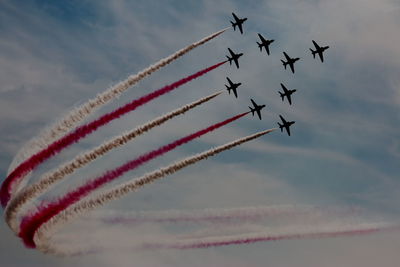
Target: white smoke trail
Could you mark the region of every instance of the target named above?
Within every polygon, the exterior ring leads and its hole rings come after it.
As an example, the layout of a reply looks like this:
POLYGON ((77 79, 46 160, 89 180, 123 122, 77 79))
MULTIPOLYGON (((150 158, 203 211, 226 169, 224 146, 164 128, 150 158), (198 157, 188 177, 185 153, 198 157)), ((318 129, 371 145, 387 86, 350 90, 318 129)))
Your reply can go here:
POLYGON ((180 161, 145 175, 139 178, 125 183, 105 191, 93 198, 87 198, 69 207, 60 213, 51 218, 51 219, 39 227, 34 236, 34 241, 38 249, 45 253, 53 253, 52 245, 48 242, 51 235, 61 227, 72 220, 85 213, 101 206, 111 201, 119 198, 142 187, 166 176, 174 173, 188 166, 215 155, 221 152, 262 136, 276 130, 276 128, 274 128, 257 133, 211 149, 196 155, 188 157, 180 161))
POLYGON ((298 219, 303 219, 317 221, 327 216, 335 217, 349 215, 355 215, 360 209, 353 207, 324 207, 296 204, 298 205, 281 205, 263 206, 243 207, 237 208, 215 209, 210 208, 204 209, 187 210, 145 211, 133 212, 125 211, 121 212, 115 211, 106 211, 92 215, 90 218, 94 221, 107 224, 122 224, 135 225, 148 222, 155 223, 180 223, 184 222, 197 223, 221 223, 225 225, 230 222, 236 223, 261 221, 267 218, 274 219, 281 218, 289 218, 292 222, 298 219))
POLYGON ((72 110, 62 119, 39 134, 39 136, 33 139, 23 146, 14 158, 8 170, 7 175, 11 173, 19 164, 37 152, 47 147, 51 143, 72 129, 89 115, 102 106, 108 103, 115 98, 119 96, 130 87, 135 85, 144 78, 150 75, 161 68, 169 64, 197 47, 202 45, 218 36, 231 27, 228 27, 205 37, 197 42, 193 43, 150 66, 136 74, 129 76, 126 80, 122 81, 78 107, 72 110))
POLYGON ((18 234, 19 228, 17 220, 17 216, 25 204, 29 203, 34 198, 47 191, 50 187, 59 182, 67 176, 71 174, 114 149, 124 145, 153 128, 161 125, 171 119, 179 115, 181 115, 194 108, 209 101, 222 93, 224 91, 219 91, 210 95, 197 100, 189 104, 183 106, 173 111, 163 115, 155 119, 135 128, 135 129, 106 141, 97 147, 89 151, 79 154, 72 160, 53 171, 42 176, 37 182, 22 189, 10 202, 7 206, 5 212, 5 219, 7 223, 14 232, 18 234))

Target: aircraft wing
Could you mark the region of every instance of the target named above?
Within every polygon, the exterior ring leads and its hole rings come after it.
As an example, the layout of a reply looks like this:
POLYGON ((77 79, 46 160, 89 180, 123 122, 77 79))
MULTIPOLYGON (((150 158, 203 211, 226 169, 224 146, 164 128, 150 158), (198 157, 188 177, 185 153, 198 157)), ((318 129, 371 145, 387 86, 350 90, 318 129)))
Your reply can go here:
POLYGON ((269 56, 270 54, 270 52, 268 44, 267 46, 265 46, 266 51, 269 56))
POLYGON ((257 109, 256 111, 258 116, 261 121, 262 117, 261 119, 261 113, 260 109, 257 109))
POLYGON ((292 59, 286 54, 288 53, 284 52, 283 53, 287 61, 290 61, 292 59))
POLYGON ((312 41, 314 45, 317 50, 321 48, 320 47, 313 39, 312 41))
POLYGON ((262 42, 266 41, 263 36, 259 33, 258 34, 258 35, 260 39, 262 42))
POLYGON ((234 58, 235 65, 236 65, 238 69, 239 67, 239 65, 238 58, 234 58))
POLYGON ((292 104, 291 100, 291 96, 292 95, 288 94, 286 96, 290 105, 292 104))
POLYGON ((229 47, 228 49, 229 53, 230 51, 231 57, 234 57, 235 54, 234 53, 229 47))
POLYGON ((295 73, 294 67, 294 63, 292 62, 290 63, 289 64, 289 65, 291 69, 292 73, 295 73))
POLYGON ((324 62, 323 52, 321 51, 319 51, 318 54, 321 60, 321 62, 324 62))
POLYGON ((236 88, 231 90, 233 91, 233 92, 236 98, 239 96, 237 96, 237 92, 236 88))
POLYGON ((241 34, 243 34, 242 24, 238 24, 238 27, 241 34))
POLYGON ((290 134, 290 130, 289 126, 286 125, 285 128, 289 136, 292 134, 290 134))
POLYGON ((239 20, 239 19, 232 11, 232 14, 236 22, 240 21, 239 20))
POLYGON ((254 107, 257 107, 257 105, 252 98, 251 101, 254 107))
POLYGON ((232 86, 232 81, 228 78, 230 77, 226 77, 227 80, 230 86, 232 86))
POLYGON ((288 91, 286 87, 281 83, 280 84, 285 94, 287 94, 288 91))
POLYGON ((287 123, 285 119, 280 115, 279 116, 283 124, 287 123))

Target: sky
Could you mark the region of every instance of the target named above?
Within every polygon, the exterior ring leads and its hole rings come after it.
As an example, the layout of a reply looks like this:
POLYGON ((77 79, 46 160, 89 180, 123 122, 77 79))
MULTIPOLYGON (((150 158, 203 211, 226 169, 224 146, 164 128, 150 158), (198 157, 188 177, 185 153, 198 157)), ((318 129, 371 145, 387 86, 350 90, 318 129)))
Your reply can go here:
MULTIPOLYGON (((0 172, 4 178, 10 163, 23 144, 72 108, 84 102, 119 81, 181 48, 218 30, 230 26, 231 12, 249 19, 245 22, 243 36, 231 29, 216 39, 193 51, 147 78, 93 115, 90 120, 144 94, 225 59, 228 47, 244 53, 240 69, 226 65, 148 104, 103 128, 39 167, 31 179, 35 181, 44 173, 77 154, 109 138, 168 111, 224 88, 227 75, 234 81, 244 83, 238 90, 238 100, 225 92, 211 102, 167 123, 83 169, 43 197, 51 198, 90 177, 191 132, 247 110, 251 97, 265 106, 262 122, 254 117, 247 117, 180 148, 124 176, 124 181, 184 157, 261 130, 276 127, 279 114, 296 122, 291 129, 291 138, 277 131, 252 142, 186 169, 101 209, 125 211, 220 208, 297 204, 324 206, 360 206, 366 214, 378 214, 380 218, 394 220, 399 217, 400 161, 400 34, 400 2, 392 0, 281 0, 235 1, 231 0, 161 1, 74 1, 5 0, 0 3, 0 159, 0 172), (325 53, 325 63, 313 59, 310 52, 311 40, 330 47, 325 53), (296 74, 285 71, 280 61, 284 52, 302 59, 296 63, 296 74), (276 41, 270 46, 271 55, 258 51, 257 32, 276 41), (281 83, 298 91, 292 95, 293 106, 281 101, 278 92, 281 83)), ((400 233, 382 233, 365 236, 307 240, 293 240, 237 246, 181 251, 171 250, 111 252, 71 258, 59 258, 26 248, 1 220, 0 259, 3 266, 172 266, 364 266, 396 266, 400 259, 396 249, 400 244, 400 233)), ((122 244, 141 237, 140 231, 108 228, 95 232, 99 241, 117 246, 117 240, 106 241, 114 232, 123 239, 122 244)), ((80 241, 78 224, 63 232, 80 241)), ((168 235, 168 229, 149 227, 145 231, 168 235)))

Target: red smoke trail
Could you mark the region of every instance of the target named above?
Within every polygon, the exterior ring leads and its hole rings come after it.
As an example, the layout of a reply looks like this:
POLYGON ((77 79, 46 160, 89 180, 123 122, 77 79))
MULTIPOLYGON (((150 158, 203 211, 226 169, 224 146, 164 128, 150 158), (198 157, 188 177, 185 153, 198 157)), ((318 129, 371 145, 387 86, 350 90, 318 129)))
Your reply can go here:
POLYGON ((25 217, 22 221, 19 235, 23 240, 26 246, 32 248, 36 248, 33 239, 34 234, 39 227, 51 218, 69 206, 75 203, 93 191, 106 183, 110 182, 124 174, 126 172, 134 169, 147 162, 172 150, 177 147, 216 129, 232 122, 250 113, 249 112, 245 112, 213 125, 182 138, 160 148, 145 154, 113 170, 105 172, 102 176, 98 177, 64 196, 56 201, 46 205, 42 205, 36 213, 25 217))
POLYGON ((168 243, 147 243, 143 245, 143 248, 150 249, 171 248, 169 249, 187 249, 204 248, 224 246, 231 245, 237 245, 250 244, 260 242, 267 242, 284 240, 301 239, 330 238, 334 237, 347 236, 360 235, 365 234, 369 234, 386 230, 379 227, 370 227, 370 228, 347 230, 335 231, 327 232, 303 233, 285 234, 279 235, 251 236, 247 237, 227 238, 222 238, 219 240, 214 239, 213 241, 201 240, 197 241, 195 240, 191 242, 179 242, 167 244, 168 243))
POLYGON ((201 76, 213 70, 227 62, 223 61, 180 80, 155 91, 131 102, 113 111, 102 116, 98 119, 89 123, 79 127, 69 134, 56 141, 43 150, 37 153, 26 160, 16 168, 15 168, 13 172, 9 174, 3 183, 0 190, 0 200, 3 207, 5 207, 9 201, 12 192, 12 188, 18 184, 25 175, 47 159, 57 154, 65 148, 72 144, 77 142, 82 138, 96 130, 100 127, 114 120, 144 104, 183 85, 188 82, 201 76))

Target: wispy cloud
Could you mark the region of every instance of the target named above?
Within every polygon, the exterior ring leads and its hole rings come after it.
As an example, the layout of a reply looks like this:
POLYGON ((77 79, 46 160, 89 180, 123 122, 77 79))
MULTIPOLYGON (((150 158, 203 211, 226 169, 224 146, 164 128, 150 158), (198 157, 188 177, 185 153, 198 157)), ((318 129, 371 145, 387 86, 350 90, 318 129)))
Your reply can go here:
MULTIPOLYGON (((328 1, 265 1, 245 2, 224 0, 217 3, 213 1, 160 2, 136 1, 116 1, 99 3, 73 2, 66 7, 52 3, 2 1, 0 12, 0 66, 0 116, 1 148, 0 168, 4 173, 12 157, 24 142, 71 107, 102 91, 114 82, 208 33, 229 25, 230 11, 249 18, 242 36, 232 31, 219 40, 200 49, 140 84, 137 92, 129 92, 116 104, 106 108, 105 112, 140 95, 210 63, 214 58, 223 59, 228 46, 244 52, 241 70, 226 68, 184 89, 178 100, 175 95, 142 109, 138 115, 124 118, 66 153, 66 157, 102 141, 105 137, 119 133, 126 124, 135 125, 173 108, 181 101, 188 102, 215 90, 224 88, 225 76, 231 76, 243 83, 237 100, 227 95, 219 98, 218 105, 210 105, 184 120, 168 123, 157 132, 141 138, 139 142, 93 165, 92 175, 102 164, 109 167, 135 155, 136 150, 156 146, 199 127, 199 118, 223 119, 226 115, 246 111, 250 97, 268 105, 263 121, 248 120, 181 149, 154 164, 166 163, 190 152, 271 126, 275 127, 278 113, 296 121, 290 139, 277 132, 261 140, 187 171, 166 183, 161 183, 131 198, 130 208, 179 207, 185 201, 187 207, 205 207, 217 202, 222 207, 240 203, 305 201, 314 203, 342 201, 343 194, 352 195, 353 199, 363 199, 366 207, 389 207, 396 199, 399 168, 398 164, 399 110, 400 97, 398 73, 399 63, 399 5, 396 1, 350 0, 328 1), (195 182, 195 188, 184 178, 189 175, 196 181, 204 179, 217 185, 232 182, 229 193, 212 192, 209 200, 203 196, 208 194, 206 184, 195 182), (279 61, 284 50, 301 57, 296 75, 284 71, 279 61), (313 60, 308 50, 312 39, 330 46, 324 64, 313 60), (282 103, 277 93, 280 81, 297 90, 292 106, 282 103), (260 54, 256 46, 257 31, 276 40, 271 47, 271 56, 260 54), (252 182, 246 194, 235 198, 235 185, 246 183, 246 177, 252 182), (252 194, 258 187, 266 191, 265 197, 259 190, 253 199, 252 194), (334 172, 349 176, 333 180, 334 172), (326 194, 314 195, 308 193, 318 190, 326 194), (190 193, 172 187, 180 185, 190 193)), ((385 242, 396 242, 393 237, 381 235, 373 238, 307 242, 301 246, 324 256, 308 257, 296 242, 254 246, 251 251, 243 247, 212 251, 162 252, 156 254, 134 255, 138 261, 150 266, 162 263, 177 266, 206 264, 220 266, 226 263, 243 262, 244 255, 254 255, 245 264, 265 265, 265 257, 276 266, 310 266, 323 264, 365 266, 397 261, 397 255, 385 242), (332 247, 343 252, 344 257, 338 258, 331 251, 332 247)), ((9 249, 1 249, 13 261, 40 262, 41 266, 55 264, 39 255, 33 255, 18 247, 19 255, 13 255, 9 249)), ((78 265, 87 263, 105 265, 91 257, 73 262, 78 265)), ((116 255, 101 255, 105 263, 116 263, 116 255)), ((125 255, 121 265, 133 259, 125 255)), ((55 166, 63 156, 48 165, 55 166)), ((85 177, 92 170, 82 170, 85 177)), ((79 174, 73 177, 79 181, 79 174)), ((129 204, 118 203, 123 207, 129 204)))

